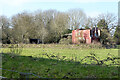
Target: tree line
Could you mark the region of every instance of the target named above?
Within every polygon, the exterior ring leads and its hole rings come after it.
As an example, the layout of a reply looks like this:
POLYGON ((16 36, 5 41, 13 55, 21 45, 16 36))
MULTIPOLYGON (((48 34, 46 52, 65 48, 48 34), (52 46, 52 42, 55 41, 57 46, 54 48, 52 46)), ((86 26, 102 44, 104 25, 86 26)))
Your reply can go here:
POLYGON ((104 44, 109 44, 114 42, 118 44, 120 44, 120 42, 118 39, 120 38, 118 24, 117 26, 116 16, 115 16, 112 14, 111 13, 101 14, 97 17, 92 18, 87 16, 81 9, 71 9, 65 12, 61 12, 56 10, 47 10, 45 11, 39 10, 32 13, 27 12, 25 11, 12 16, 13 17, 8 18, 5 16, 0 16, 0 23, 2 31, 1 37, 2 41, 3 44, 16 43, 29 43, 29 39, 39 39, 43 42, 41 43, 58 43, 63 35, 69 33, 71 33, 71 30, 82 28, 89 29, 87 28, 92 28, 95 26, 96 26, 101 29, 102 33, 101 34, 101 43, 104 44), (115 34, 114 32, 111 32, 115 30, 115 34))

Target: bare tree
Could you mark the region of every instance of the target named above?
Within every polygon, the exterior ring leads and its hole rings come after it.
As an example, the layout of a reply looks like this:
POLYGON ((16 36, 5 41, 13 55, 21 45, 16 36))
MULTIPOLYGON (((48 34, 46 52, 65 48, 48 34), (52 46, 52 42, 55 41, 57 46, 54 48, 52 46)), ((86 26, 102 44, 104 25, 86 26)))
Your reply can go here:
POLYGON ((103 13, 105 14, 101 14, 96 18, 98 18, 98 22, 99 21, 104 19, 108 26, 108 30, 111 31, 113 29, 115 29, 116 24, 117 26, 117 21, 118 21, 116 16, 114 14, 110 13, 103 13))
POLYGON ((101 42, 105 45, 113 44, 113 37, 112 37, 114 33, 111 31, 115 29, 116 23, 116 16, 114 16, 114 15, 110 13, 105 13, 107 14, 100 14, 98 17, 98 21, 97 25, 101 30, 101 42))
POLYGON ((5 16, 0 16, 0 20, 1 30, 1 34, 2 42, 5 43, 10 43, 10 20, 5 16))
POLYGON ((85 25, 82 25, 86 28, 92 28, 96 26, 97 26, 98 21, 97 18, 93 18, 89 17, 86 21, 85 25))
POLYGON ((80 27, 78 26, 83 26, 86 22, 87 18, 85 13, 80 9, 71 9, 68 11, 69 17, 70 21, 69 19, 70 23, 69 21, 70 28, 75 29, 80 27))
POLYGON ((31 14, 27 13, 28 12, 24 12, 19 14, 18 14, 12 17, 12 22, 13 32, 13 34, 14 32, 13 37, 15 37, 15 40, 13 41, 23 42, 24 43, 28 42, 28 38, 30 35, 29 34, 31 26, 33 26, 34 25, 32 19, 33 19, 31 14))
POLYGON ((57 11, 55 10, 48 10, 43 12, 43 18, 42 16, 43 21, 44 25, 43 23, 42 31, 45 31, 43 32, 42 41, 44 38, 44 41, 49 42, 51 42, 51 39, 53 42, 52 38, 53 40, 53 36, 56 34, 53 34, 55 31, 54 25, 55 27, 54 22, 55 15, 57 14, 57 11))

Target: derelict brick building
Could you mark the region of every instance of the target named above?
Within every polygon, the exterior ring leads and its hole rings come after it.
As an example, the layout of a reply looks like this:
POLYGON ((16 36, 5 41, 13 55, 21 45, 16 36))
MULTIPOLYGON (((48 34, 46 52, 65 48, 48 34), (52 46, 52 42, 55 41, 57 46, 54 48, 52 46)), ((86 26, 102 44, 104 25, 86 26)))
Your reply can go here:
POLYGON ((99 29, 95 27, 96 28, 88 29, 81 29, 73 30, 72 33, 72 43, 77 44, 82 42, 85 43, 89 44, 95 41, 98 42, 100 41, 100 37, 99 39, 100 35, 100 30, 99 29))

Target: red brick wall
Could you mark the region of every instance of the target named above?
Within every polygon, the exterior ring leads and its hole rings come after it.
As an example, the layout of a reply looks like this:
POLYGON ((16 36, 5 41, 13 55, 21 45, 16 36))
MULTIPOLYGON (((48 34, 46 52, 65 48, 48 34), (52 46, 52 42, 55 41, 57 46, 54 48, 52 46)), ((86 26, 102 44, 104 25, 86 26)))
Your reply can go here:
POLYGON ((87 44, 90 44, 91 43, 90 30, 89 29, 85 30, 81 30, 77 29, 79 30, 73 30, 72 33, 72 43, 81 43, 79 41, 80 39, 84 39, 87 44))

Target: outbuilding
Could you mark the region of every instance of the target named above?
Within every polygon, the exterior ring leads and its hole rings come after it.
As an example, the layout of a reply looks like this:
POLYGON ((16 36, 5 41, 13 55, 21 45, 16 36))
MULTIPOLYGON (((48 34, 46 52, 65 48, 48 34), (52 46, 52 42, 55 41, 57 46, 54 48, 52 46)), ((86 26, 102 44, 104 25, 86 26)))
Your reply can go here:
POLYGON ((32 44, 40 44, 41 42, 41 40, 39 39, 29 39, 29 42, 32 44))

